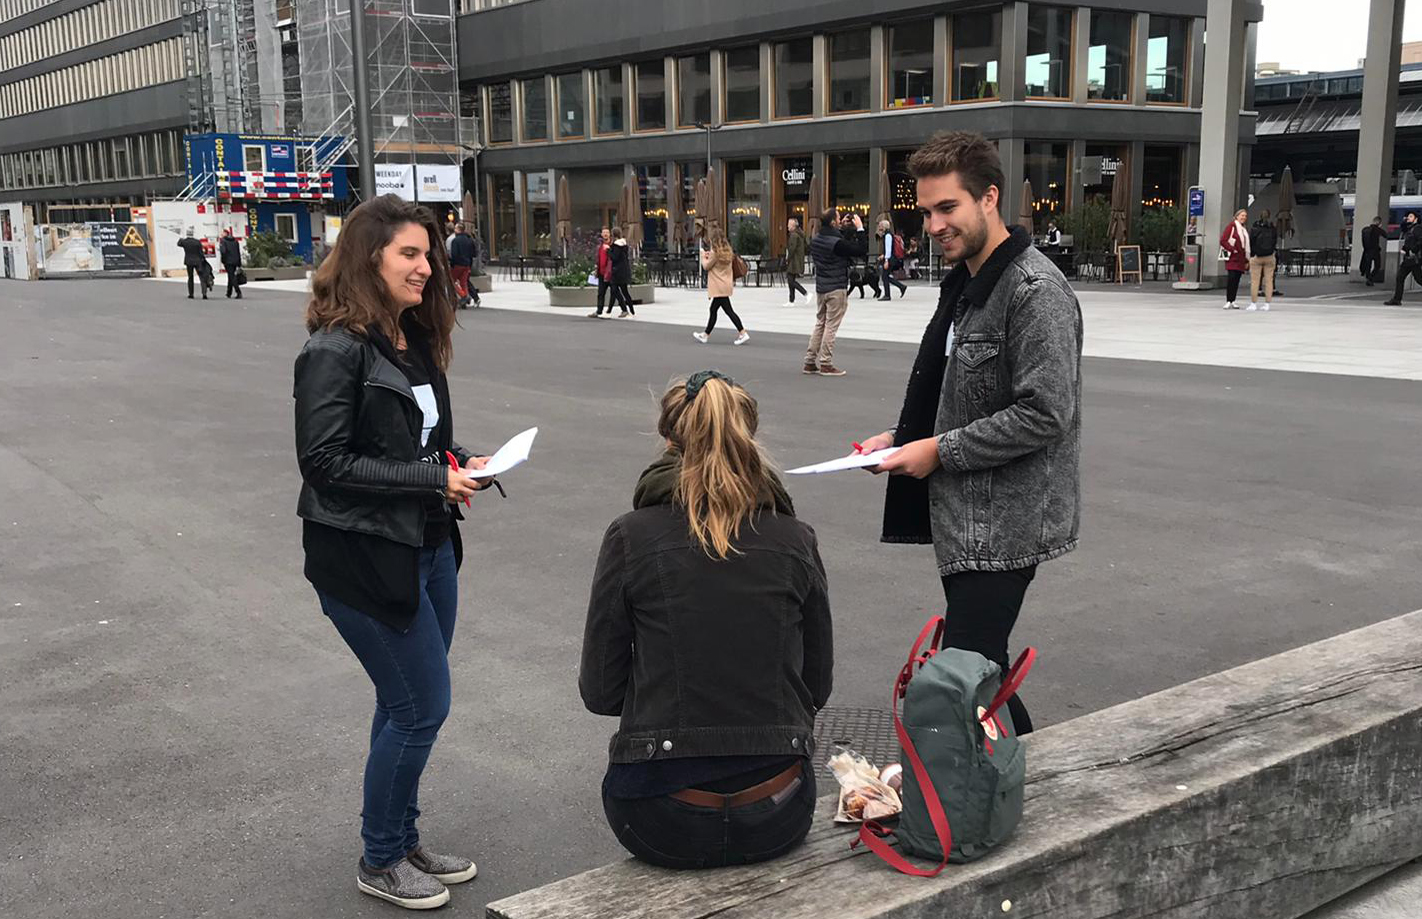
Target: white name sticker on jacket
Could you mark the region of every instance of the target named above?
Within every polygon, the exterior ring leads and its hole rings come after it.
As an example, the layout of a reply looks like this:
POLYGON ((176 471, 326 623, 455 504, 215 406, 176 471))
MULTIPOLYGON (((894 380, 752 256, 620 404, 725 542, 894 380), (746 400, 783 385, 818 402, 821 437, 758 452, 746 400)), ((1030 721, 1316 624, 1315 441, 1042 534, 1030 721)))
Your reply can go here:
POLYGON ((413 393, 423 413, 423 420, 421 440, 421 447, 427 446, 429 437, 439 422, 439 415, 436 397, 431 384, 423 384, 412 387, 413 393))
POLYGON ((952 357, 951 356, 953 347, 955 330, 951 323, 946 338, 945 355, 952 357))

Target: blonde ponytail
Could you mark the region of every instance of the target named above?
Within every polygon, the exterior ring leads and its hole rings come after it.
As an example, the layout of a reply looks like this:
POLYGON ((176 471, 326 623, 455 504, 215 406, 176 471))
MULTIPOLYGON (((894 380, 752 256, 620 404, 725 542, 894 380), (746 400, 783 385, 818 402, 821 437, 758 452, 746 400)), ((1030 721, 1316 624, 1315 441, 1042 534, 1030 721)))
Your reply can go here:
POLYGON ((724 378, 712 377, 703 382, 693 396, 688 396, 686 384, 674 383, 663 396, 659 433, 675 446, 682 459, 673 501, 686 510, 691 534, 711 557, 724 559, 737 550, 732 545, 742 526, 773 492, 769 465, 754 437, 758 426, 758 405, 745 390, 724 378))

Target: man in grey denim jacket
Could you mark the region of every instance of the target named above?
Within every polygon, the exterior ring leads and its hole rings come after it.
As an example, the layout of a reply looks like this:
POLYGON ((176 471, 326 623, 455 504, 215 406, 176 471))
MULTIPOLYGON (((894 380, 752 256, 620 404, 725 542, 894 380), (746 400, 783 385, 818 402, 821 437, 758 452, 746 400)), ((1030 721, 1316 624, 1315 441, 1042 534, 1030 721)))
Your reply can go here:
MULTIPOLYGON (((976 133, 938 134, 909 159, 927 232, 941 244, 946 261, 957 263, 942 284, 939 306, 928 327, 914 365, 898 427, 863 442, 862 453, 898 445, 902 448, 873 471, 890 473, 883 538, 887 542, 933 543, 948 607, 944 645, 977 651, 1007 669, 1009 636, 1038 563, 1069 553, 1077 545, 1080 513, 1079 475, 1082 319, 1077 299, 1059 270, 1033 246, 1026 230, 1006 227, 997 208, 1005 179, 995 146, 976 133)), ((1008 704, 1018 733, 1032 730, 1025 707, 1014 697, 1008 704)))

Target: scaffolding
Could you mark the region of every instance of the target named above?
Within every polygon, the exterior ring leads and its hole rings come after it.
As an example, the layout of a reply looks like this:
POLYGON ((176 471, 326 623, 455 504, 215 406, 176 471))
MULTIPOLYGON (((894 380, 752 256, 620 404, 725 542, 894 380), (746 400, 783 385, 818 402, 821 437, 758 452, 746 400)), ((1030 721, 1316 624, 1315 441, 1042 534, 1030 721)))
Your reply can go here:
MULTIPOLYGON (((372 146, 376 162, 457 165, 463 160, 456 50, 455 0, 364 0, 368 51, 367 59, 371 104, 372 146)), ((311 136, 354 135, 349 0, 294 0, 303 73, 302 90, 303 132, 311 136)))

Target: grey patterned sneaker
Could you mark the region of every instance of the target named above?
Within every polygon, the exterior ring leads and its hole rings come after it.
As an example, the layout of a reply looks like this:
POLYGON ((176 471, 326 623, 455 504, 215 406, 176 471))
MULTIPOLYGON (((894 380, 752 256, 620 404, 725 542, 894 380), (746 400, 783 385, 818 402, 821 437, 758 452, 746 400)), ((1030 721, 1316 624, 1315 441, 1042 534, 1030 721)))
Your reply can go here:
POLYGON ((472 880, 477 874, 477 867, 471 860, 456 856, 430 853, 420 846, 407 854, 407 859, 418 869, 445 884, 457 884, 472 880))
POLYGON ((447 903, 450 898, 449 890, 438 879, 418 869, 407 856, 384 870, 368 867, 362 859, 358 867, 357 883, 359 891, 409 909, 434 909, 447 903))

